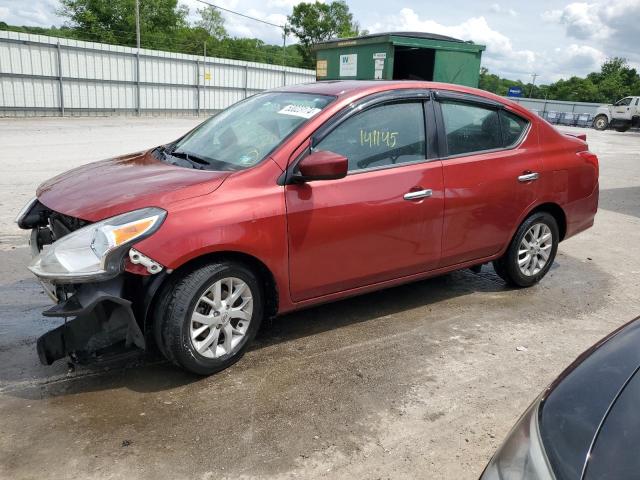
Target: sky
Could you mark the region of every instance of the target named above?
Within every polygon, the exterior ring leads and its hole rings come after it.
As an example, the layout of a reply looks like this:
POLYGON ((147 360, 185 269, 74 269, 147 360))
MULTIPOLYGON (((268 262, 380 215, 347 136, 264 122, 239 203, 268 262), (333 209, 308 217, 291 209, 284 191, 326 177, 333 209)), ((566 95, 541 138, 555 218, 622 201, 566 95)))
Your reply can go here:
MULTIPOLYGON (((507 78, 531 81, 533 73, 539 74, 535 83, 547 83, 576 75, 583 76, 592 71, 597 71, 606 57, 621 56, 627 58, 633 67, 640 68, 640 0, 586 0, 577 2, 544 0, 512 1, 447 0, 438 2, 419 0, 346 0, 359 25, 372 33, 390 31, 423 31, 442 34, 486 45, 487 49, 483 54, 482 64, 492 72, 507 78)), ((40 26, 61 25, 64 20, 55 15, 58 0, 0 0, 0 20, 10 24, 40 26)), ((281 25, 298 0, 210 0, 212 3, 281 25)), ((276 28, 223 12, 228 32, 233 36, 255 37, 269 43, 282 44, 281 31, 276 28)), ((196 10, 203 5, 196 0, 178 0, 190 8, 192 20, 197 18, 196 10)), ((296 38, 289 38, 287 43, 294 43, 296 38)))

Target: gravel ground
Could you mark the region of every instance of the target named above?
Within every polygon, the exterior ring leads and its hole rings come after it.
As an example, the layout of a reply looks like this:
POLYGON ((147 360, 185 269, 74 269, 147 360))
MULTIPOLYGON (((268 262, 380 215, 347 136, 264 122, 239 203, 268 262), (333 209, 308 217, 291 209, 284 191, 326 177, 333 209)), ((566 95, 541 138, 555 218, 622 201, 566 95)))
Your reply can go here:
POLYGON ((197 124, 198 119, 0 119, 0 186, 0 478, 80 478, 202 479, 249 478, 475 479, 520 414, 537 395, 578 354, 608 332, 640 314, 640 134, 586 131, 592 149, 601 159, 601 206, 594 228, 561 244, 555 265, 542 283, 528 290, 507 290, 487 265, 480 274, 460 272, 283 316, 261 330, 253 349, 234 367, 209 378, 194 378, 159 360, 105 370, 78 369, 69 373, 63 361, 51 367, 39 366, 34 340, 58 322, 39 315, 49 301, 24 267, 29 258, 25 235, 12 224, 13 216, 43 179, 80 164, 170 141, 197 124))

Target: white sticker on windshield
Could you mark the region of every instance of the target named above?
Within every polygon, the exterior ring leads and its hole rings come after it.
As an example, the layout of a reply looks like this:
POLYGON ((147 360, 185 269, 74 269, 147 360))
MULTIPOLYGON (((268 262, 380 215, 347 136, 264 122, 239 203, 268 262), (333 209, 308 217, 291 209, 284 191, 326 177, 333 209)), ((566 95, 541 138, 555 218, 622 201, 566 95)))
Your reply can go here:
POLYGON ((305 118, 310 118, 320 111, 321 109, 309 106, 299 105, 295 105, 291 104, 286 106, 276 113, 287 115, 295 116, 305 118))

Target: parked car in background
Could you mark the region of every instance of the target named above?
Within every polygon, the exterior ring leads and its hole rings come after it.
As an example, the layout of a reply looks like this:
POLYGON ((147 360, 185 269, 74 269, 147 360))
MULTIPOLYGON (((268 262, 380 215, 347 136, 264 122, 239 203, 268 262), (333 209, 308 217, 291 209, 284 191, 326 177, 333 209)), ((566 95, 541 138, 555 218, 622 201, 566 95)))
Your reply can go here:
POLYGON ((620 132, 626 131, 633 127, 640 127, 640 97, 636 96, 630 96, 622 99, 612 105, 607 105, 598 107, 593 123, 593 127, 597 130, 605 130, 610 127, 615 129, 620 132))
POLYGON ((45 365, 70 354, 75 361, 88 361, 119 349, 145 348, 153 340, 168 359, 195 373, 208 374, 229 366, 242 356, 264 317, 490 262, 505 281, 520 288, 534 285, 546 275, 553 262, 559 242, 592 226, 598 203, 598 160, 584 140, 560 133, 525 108, 487 92, 455 85, 410 81, 336 81, 288 87, 255 95, 218 114, 173 143, 145 151, 80 167, 44 183, 17 218, 20 227, 30 230, 35 257, 29 268, 41 280, 57 304, 44 315, 75 318, 38 339, 38 354, 45 365))
POLYGON ((480 480, 534 480, 551 479, 566 480, 627 479, 637 478, 640 471, 640 458, 635 447, 640 441, 640 416, 637 411, 640 400, 640 348, 640 316, 609 335, 582 354, 560 375, 526 411, 487 466, 480 480))

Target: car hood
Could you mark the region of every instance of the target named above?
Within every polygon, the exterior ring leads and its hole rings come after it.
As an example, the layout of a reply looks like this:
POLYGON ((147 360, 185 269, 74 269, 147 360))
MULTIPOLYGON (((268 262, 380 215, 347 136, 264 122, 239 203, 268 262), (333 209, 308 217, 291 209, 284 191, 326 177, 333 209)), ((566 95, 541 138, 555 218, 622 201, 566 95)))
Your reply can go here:
POLYGON ((210 193, 217 189, 231 172, 204 171, 166 164, 157 159, 152 150, 91 163, 65 172, 43 183, 37 190, 37 196, 40 202, 50 209, 60 213, 93 222, 125 212, 151 206, 166 208, 169 203, 210 193))
POLYGON ((605 418, 620 392, 635 373, 640 365, 640 316, 609 335, 578 357, 554 382, 545 394, 539 411, 540 432, 547 455, 554 468, 557 478, 579 479, 585 467, 585 461, 589 459, 592 446, 605 418))

